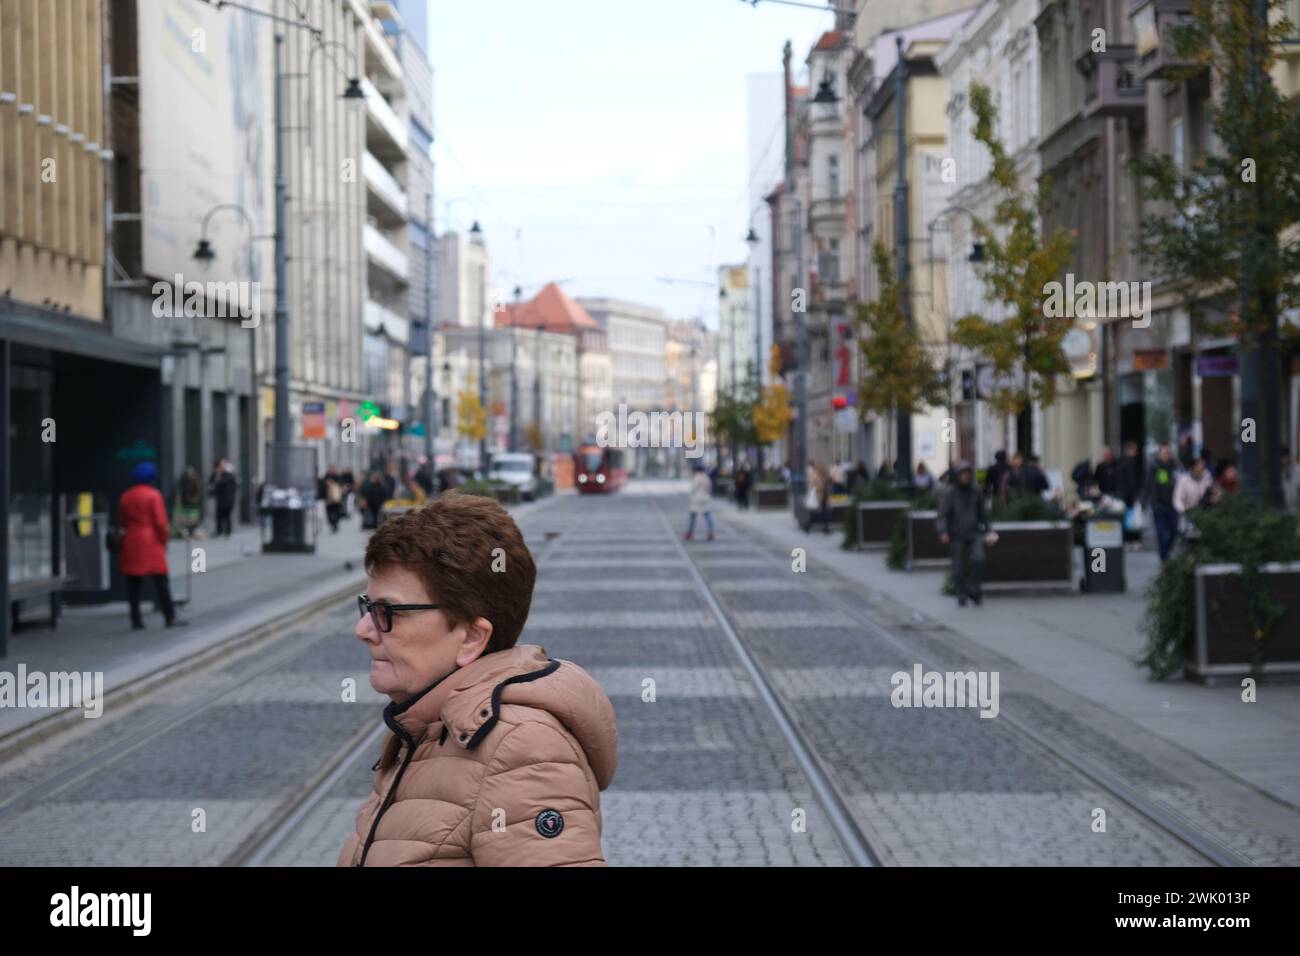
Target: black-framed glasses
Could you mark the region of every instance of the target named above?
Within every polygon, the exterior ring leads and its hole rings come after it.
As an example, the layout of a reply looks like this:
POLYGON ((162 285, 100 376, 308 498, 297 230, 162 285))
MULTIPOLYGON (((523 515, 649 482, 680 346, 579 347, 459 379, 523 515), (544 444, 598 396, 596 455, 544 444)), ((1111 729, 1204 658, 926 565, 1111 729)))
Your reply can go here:
POLYGON ((387 633, 391 631, 394 611, 434 610, 441 607, 437 604, 391 604, 387 602, 372 602, 367 595, 363 594, 357 598, 360 615, 363 619, 368 613, 377 631, 381 633, 387 633))

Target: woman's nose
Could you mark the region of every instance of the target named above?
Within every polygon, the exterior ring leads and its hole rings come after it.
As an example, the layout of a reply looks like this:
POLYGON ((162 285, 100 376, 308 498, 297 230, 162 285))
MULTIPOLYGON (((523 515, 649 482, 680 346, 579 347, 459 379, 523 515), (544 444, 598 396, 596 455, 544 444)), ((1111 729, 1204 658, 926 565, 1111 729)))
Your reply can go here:
POLYGON ((373 624, 372 616, 368 614, 361 617, 358 621, 353 633, 364 642, 370 643, 374 643, 378 641, 379 636, 373 624))

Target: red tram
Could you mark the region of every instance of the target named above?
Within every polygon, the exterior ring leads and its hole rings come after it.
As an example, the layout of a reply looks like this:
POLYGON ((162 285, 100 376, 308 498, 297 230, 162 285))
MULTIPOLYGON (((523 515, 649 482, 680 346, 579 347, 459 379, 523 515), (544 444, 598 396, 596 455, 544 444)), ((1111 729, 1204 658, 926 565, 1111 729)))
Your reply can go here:
POLYGON ((584 444, 574 454, 574 475, 575 487, 578 493, 612 493, 621 489, 628 479, 623 450, 590 444, 584 444))

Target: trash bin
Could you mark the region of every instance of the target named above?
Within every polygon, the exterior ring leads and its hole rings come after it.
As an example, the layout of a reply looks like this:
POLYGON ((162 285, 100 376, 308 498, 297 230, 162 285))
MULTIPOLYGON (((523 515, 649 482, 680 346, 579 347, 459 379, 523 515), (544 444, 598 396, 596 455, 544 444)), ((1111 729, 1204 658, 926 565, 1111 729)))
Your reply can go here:
POLYGON ((263 523, 263 553, 314 553, 316 545, 315 499, 301 496, 292 489, 267 488, 264 493, 263 501, 260 511, 269 521, 263 523))
POLYGON ((1087 519, 1084 524, 1083 561, 1083 577, 1080 582, 1080 590, 1092 593, 1122 593, 1126 591, 1125 565, 1125 551, 1123 537, 1123 515, 1095 514, 1087 519))

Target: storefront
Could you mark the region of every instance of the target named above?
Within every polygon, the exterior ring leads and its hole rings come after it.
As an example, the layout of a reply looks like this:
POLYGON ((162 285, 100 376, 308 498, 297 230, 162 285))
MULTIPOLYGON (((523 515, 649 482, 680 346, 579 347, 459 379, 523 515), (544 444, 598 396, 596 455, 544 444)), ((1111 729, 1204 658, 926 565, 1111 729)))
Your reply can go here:
MULTIPOLYGON (((104 530, 115 515, 118 497, 129 486, 131 469, 141 460, 166 461, 166 407, 161 379, 163 352, 107 334, 101 324, 14 304, 0 307, 0 420, 8 426, 0 429, 0 524, 7 538, 0 552, 0 654, 4 654, 10 623, 10 607, 13 599, 40 601, 56 593, 69 602, 99 602, 126 597, 123 579, 101 543, 104 530)), ((170 493, 169 476, 162 476, 164 496, 170 493)))

